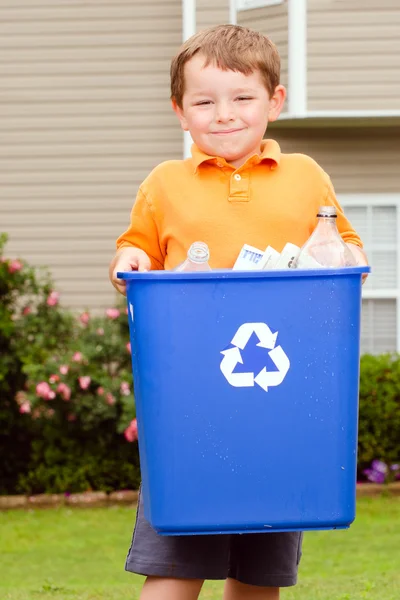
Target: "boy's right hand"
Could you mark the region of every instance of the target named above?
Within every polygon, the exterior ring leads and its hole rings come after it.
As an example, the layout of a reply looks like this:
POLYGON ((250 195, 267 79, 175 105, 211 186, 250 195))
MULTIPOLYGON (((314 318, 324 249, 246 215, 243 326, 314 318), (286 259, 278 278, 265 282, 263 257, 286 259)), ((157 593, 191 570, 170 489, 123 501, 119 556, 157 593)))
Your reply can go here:
POLYGON ((110 280, 113 285, 121 294, 126 295, 126 281, 117 278, 117 272, 137 270, 143 272, 151 270, 151 261, 148 255, 141 249, 133 247, 124 247, 118 251, 110 265, 109 272, 110 280))

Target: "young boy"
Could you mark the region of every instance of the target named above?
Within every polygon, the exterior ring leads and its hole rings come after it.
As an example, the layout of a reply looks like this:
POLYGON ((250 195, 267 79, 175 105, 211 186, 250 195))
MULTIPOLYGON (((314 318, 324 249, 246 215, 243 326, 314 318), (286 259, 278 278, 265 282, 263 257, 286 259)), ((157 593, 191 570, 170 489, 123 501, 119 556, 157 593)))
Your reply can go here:
MULTIPOLYGON (((316 214, 320 205, 336 205, 338 229, 360 264, 367 264, 360 239, 346 218, 336 199, 329 177, 311 158, 300 154, 284 155, 274 140, 262 140, 268 124, 279 117, 285 98, 285 88, 279 83, 280 61, 278 53, 271 41, 260 33, 239 26, 221 25, 197 34, 185 42, 171 64, 171 90, 172 106, 184 130, 189 131, 194 142, 190 159, 165 162, 156 167, 141 185, 131 215, 131 226, 117 240, 117 253, 110 266, 110 277, 115 288, 125 294, 125 284, 116 277, 117 271, 161 269, 172 269, 185 259, 189 247, 196 239, 206 242, 210 249, 210 265, 214 268, 231 268, 244 242, 264 249, 268 244, 281 251, 287 241, 302 246, 316 226, 316 214)), ((197 600, 204 579, 226 579, 224 600, 279 600, 279 587, 295 585, 300 557, 302 536, 299 532, 232 535, 165 537, 158 535, 144 519, 142 502, 139 503, 136 525, 126 564, 127 570, 147 576, 140 600, 197 600)))

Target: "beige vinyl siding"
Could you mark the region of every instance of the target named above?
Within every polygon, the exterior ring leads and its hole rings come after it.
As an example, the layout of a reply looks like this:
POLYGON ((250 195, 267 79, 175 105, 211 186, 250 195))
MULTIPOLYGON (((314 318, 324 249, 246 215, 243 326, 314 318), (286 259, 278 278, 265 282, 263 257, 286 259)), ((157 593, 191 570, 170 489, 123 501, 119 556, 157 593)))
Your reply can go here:
MULTIPOLYGON (((282 4, 253 9, 242 11, 238 11, 237 16, 238 24, 261 32, 269 37, 277 47, 281 58, 281 82, 287 89, 288 83, 288 9, 287 0, 285 0, 282 4)), ((283 112, 287 110, 286 102, 283 112)), ((289 95, 291 90, 287 90, 289 95)))
POLYGON ((399 0, 382 0, 378 2, 362 2, 358 0, 308 0, 308 57, 308 110, 400 110, 400 4, 399 0))
POLYGON ((196 6, 197 32, 211 26, 229 23, 229 0, 196 0, 196 6))
POLYGON ((115 301, 116 295, 108 280, 108 264, 114 251, 116 238, 128 225, 130 212, 139 185, 153 167, 161 161, 182 156, 182 134, 169 103, 169 62, 181 41, 181 0, 47 0, 0 0, 0 214, 0 229, 9 233, 8 255, 22 257, 37 265, 49 265, 64 304, 73 307, 102 308, 115 301))
POLYGON ((291 129, 279 130, 272 127, 267 136, 277 139, 283 152, 298 152, 308 154, 318 162, 330 175, 337 193, 400 193, 400 146, 399 142, 400 128, 373 128, 291 129))

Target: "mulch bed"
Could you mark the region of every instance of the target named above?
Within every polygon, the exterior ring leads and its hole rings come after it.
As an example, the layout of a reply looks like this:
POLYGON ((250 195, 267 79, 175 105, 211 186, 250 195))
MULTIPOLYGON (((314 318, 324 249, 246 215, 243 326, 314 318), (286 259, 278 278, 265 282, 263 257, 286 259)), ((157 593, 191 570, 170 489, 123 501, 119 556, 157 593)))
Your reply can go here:
MULTIPOLYGON (((137 505, 138 491, 134 490, 122 490, 108 494, 104 492, 88 492, 72 494, 43 494, 32 496, 19 495, 11 496, 0 496, 0 510, 20 509, 49 508, 63 506, 96 507, 100 507, 120 505, 137 505)), ((378 496, 383 494, 393 496, 400 496, 400 482, 385 485, 370 483, 363 483, 357 484, 357 497, 374 496, 378 496)))

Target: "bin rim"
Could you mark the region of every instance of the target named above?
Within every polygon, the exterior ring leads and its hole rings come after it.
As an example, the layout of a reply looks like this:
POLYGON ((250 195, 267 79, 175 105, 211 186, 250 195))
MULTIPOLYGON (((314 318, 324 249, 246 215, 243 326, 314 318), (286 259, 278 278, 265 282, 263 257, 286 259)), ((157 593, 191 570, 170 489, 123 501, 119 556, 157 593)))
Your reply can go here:
POLYGON ((334 268, 302 269, 267 270, 241 271, 243 270, 222 269, 215 269, 211 271, 191 272, 179 272, 168 270, 156 270, 144 272, 133 271, 125 272, 117 272, 117 278, 124 280, 186 280, 209 280, 232 279, 236 280, 243 279, 270 279, 308 277, 330 277, 354 275, 358 276, 371 271, 370 266, 360 266, 358 267, 334 268))

